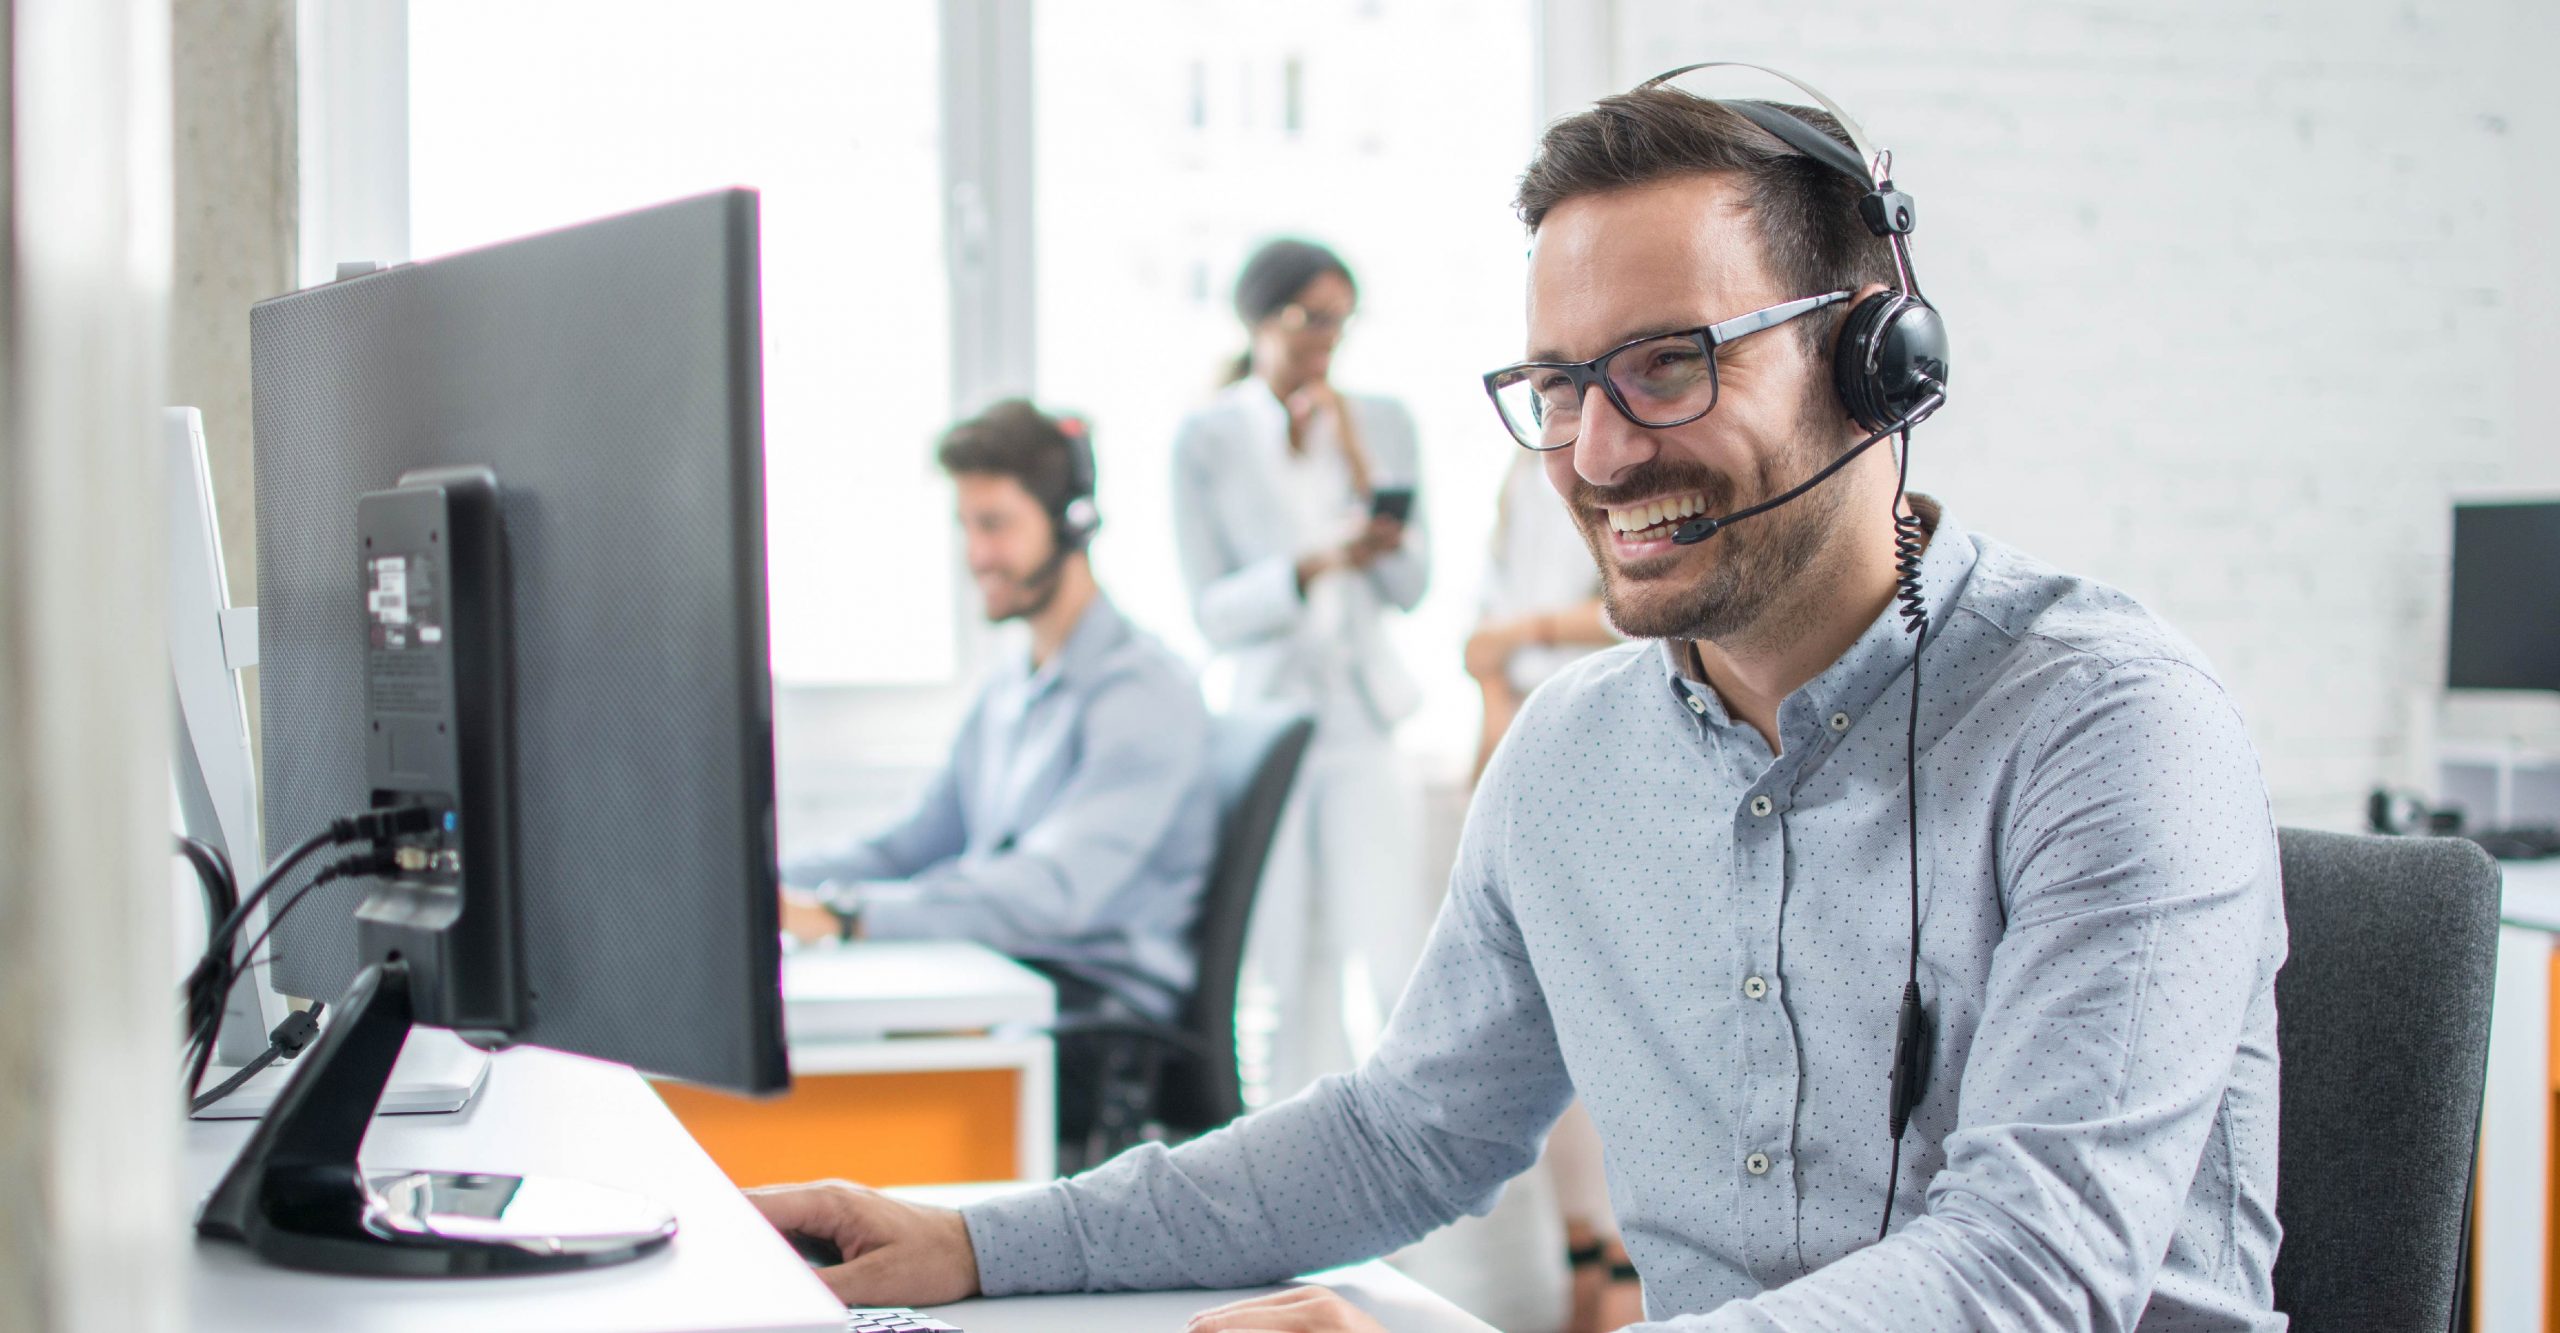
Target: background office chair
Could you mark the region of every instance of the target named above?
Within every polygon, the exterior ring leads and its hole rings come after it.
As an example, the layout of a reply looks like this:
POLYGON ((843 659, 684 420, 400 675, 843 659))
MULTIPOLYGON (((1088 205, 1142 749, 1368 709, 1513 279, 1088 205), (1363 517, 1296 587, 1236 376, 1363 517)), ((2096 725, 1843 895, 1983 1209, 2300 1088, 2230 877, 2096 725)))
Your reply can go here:
POLYGON ((2278 1214, 2285 1234, 2274 1272, 2274 1305, 2299 1328, 2427 1332, 2452 1327, 2467 1258, 2470 1200, 2485 1076, 2500 886, 2498 866, 2472 842, 2453 838, 2391 838, 2280 830, 2283 889, 2291 956, 2277 978, 2280 1074, 2278 1214))
POLYGON ((1235 1043, 1235 1012, 1247 927, 1277 825, 1312 735, 1314 720, 1301 711, 1271 708, 1242 710, 1212 719, 1209 755, 1221 830, 1193 930, 1197 969, 1194 990, 1174 1024, 1121 1019, 1062 1020, 1057 1028, 1059 1059, 1110 1061, 1116 1074, 1103 1082, 1092 1131, 1081 1142, 1060 1144, 1060 1169, 1069 1173, 1097 1164, 1154 1132, 1185 1138, 1225 1124, 1243 1112, 1235 1043))

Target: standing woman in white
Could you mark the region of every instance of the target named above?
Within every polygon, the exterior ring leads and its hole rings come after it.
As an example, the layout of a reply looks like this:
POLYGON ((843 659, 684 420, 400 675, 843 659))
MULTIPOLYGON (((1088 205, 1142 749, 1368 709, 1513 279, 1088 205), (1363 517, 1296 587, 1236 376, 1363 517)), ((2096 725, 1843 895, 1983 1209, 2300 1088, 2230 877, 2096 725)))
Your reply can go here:
POLYGON ((1392 398, 1341 393, 1329 381, 1332 355, 1358 300, 1352 273, 1328 248, 1282 239, 1257 250, 1238 278, 1234 301, 1251 340, 1231 384, 1181 424, 1175 447, 1174 522, 1194 615, 1206 640, 1235 663, 1235 702, 1297 704, 1317 717, 1315 736, 1265 871, 1248 941, 1248 981, 1270 994, 1278 1019, 1263 1087, 1273 1101, 1366 1056, 1417 954, 1425 917, 1418 859, 1419 794, 1391 746, 1392 728, 1419 704, 1418 688, 1387 640, 1386 616, 1414 608, 1426 590, 1429 562, 1417 498, 1418 450, 1411 414, 1392 398))

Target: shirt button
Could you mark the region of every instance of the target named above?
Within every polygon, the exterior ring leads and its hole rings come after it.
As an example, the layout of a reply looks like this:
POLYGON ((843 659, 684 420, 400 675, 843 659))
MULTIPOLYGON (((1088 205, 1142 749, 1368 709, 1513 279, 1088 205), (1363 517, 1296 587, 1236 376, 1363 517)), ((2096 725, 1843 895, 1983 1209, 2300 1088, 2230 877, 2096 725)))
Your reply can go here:
POLYGON ((1693 694, 1686 697, 1686 702, 1692 714, 1703 715, 1706 710, 1706 703, 1702 697, 1693 694))
POLYGON ((1753 796, 1749 804, 1750 812, 1757 817, 1765 817, 1771 814, 1774 807, 1772 801, 1766 794, 1753 796))
POLYGON ((1747 979, 1743 986, 1744 992, 1748 998, 1755 1000, 1764 998, 1768 989, 1767 984, 1763 978, 1755 975, 1747 979))
POLYGON ((1851 717, 1845 712, 1834 712, 1828 720, 1829 727, 1836 733, 1845 732, 1851 724, 1851 717))
POLYGON ((1753 1176, 1765 1175, 1769 1170, 1772 1163, 1766 1154, 1754 1152, 1745 1161, 1746 1170, 1753 1176))

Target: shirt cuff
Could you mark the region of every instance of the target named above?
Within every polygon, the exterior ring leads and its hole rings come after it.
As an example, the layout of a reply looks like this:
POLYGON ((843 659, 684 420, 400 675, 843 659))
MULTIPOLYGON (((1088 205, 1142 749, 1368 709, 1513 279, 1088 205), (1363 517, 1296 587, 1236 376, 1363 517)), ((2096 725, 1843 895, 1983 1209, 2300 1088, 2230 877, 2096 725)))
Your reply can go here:
POLYGON ((1061 1182, 964 1207, 961 1212, 975 1255, 982 1295, 990 1297, 1082 1291, 1090 1284, 1088 1268, 1061 1182))
POLYGON ((1238 605, 1237 619, 1254 627, 1262 635, 1278 634, 1293 626, 1304 606, 1304 593, 1298 582, 1296 554, 1275 554, 1234 574, 1232 595, 1238 605))
POLYGON ((858 905, 866 938, 881 939, 931 938, 951 935, 955 929, 945 903, 936 903, 924 887, 910 882, 871 880, 845 886, 845 902, 858 905))

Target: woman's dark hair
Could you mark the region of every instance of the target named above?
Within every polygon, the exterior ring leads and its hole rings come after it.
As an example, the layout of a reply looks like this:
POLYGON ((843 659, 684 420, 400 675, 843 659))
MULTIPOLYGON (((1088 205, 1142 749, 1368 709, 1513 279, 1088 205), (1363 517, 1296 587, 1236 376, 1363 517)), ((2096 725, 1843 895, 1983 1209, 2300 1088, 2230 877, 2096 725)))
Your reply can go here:
MULTIPOLYGON (((1247 260, 1236 281, 1233 296, 1235 312, 1248 331, 1289 307, 1318 276, 1336 274, 1357 293, 1357 283, 1347 266, 1334 251, 1320 244, 1296 238, 1282 238, 1265 243, 1247 260)), ((1252 372, 1250 348, 1231 367, 1229 383, 1240 381, 1252 372)))

